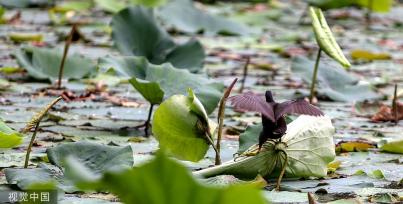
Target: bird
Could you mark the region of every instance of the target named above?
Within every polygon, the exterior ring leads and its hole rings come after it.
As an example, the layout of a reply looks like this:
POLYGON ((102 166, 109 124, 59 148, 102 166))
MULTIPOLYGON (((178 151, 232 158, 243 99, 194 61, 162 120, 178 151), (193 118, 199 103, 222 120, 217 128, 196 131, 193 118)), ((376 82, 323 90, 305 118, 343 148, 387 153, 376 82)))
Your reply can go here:
POLYGON ((275 102, 271 91, 269 90, 265 92, 265 100, 262 95, 253 93, 254 92, 249 91, 242 94, 233 96, 228 99, 231 103, 235 109, 246 111, 250 111, 257 112, 261 113, 262 123, 263 128, 259 136, 259 151, 264 143, 269 139, 281 141, 281 137, 286 133, 287 129, 287 125, 285 120, 284 115, 289 114, 300 114, 316 116, 321 116, 325 114, 318 108, 310 104, 306 101, 302 99, 292 100, 287 101, 280 103, 275 102))

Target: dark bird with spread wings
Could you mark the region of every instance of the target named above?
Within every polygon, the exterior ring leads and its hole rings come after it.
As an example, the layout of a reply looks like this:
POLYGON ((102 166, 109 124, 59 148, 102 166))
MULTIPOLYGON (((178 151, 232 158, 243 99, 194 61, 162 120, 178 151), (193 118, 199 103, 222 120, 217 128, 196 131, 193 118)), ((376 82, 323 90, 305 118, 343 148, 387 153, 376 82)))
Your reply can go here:
POLYGON ((324 113, 316 107, 310 104, 303 99, 299 100, 295 100, 287 101, 280 103, 275 102, 272 95, 271 91, 266 91, 265 96, 265 100, 262 95, 258 95, 251 92, 247 92, 243 94, 230 97, 229 99, 236 110, 252 111, 261 113, 263 129, 259 136, 259 148, 269 139, 279 139, 285 134, 287 129, 287 125, 284 116, 286 114, 302 114, 316 116, 320 116, 324 113))

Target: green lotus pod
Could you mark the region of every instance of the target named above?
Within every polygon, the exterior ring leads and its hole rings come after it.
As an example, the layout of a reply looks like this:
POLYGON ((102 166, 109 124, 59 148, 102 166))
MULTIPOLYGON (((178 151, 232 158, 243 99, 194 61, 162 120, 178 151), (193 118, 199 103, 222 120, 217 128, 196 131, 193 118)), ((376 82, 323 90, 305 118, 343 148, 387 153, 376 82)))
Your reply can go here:
POLYGON ((348 69, 351 65, 344 55, 341 49, 337 43, 329 27, 323 14, 321 9, 312 7, 309 8, 309 9, 312 20, 312 24, 316 39, 316 40, 320 47, 325 53, 338 62, 344 67, 348 69))

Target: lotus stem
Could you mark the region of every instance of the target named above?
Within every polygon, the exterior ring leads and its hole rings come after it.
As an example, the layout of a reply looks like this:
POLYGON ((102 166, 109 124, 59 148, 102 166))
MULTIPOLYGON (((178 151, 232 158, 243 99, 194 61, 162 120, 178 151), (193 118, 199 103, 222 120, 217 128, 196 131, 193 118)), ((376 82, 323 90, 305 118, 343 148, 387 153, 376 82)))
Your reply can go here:
POLYGON ((315 86, 317 78, 317 74, 320 60, 322 50, 323 49, 319 48, 316 59, 314 69, 313 75, 311 83, 310 94, 309 101, 312 105, 313 101, 313 100, 315 96, 315 86))
POLYGON ((149 137, 149 132, 150 122, 154 106, 154 104, 150 104, 152 105, 150 106, 147 120, 145 123, 145 136, 148 137, 149 137))
POLYGON ((243 70, 243 76, 241 86, 239 90, 239 93, 242 93, 245 85, 246 79, 248 75, 248 69, 250 62, 250 58, 249 55, 246 59, 246 60, 243 70))
MULTIPOLYGON (((280 150, 283 154, 284 152, 285 158, 285 160, 280 174, 277 181, 276 187, 276 191, 280 191, 281 181, 283 177, 284 176, 288 161, 288 155, 284 150, 280 150)), ((282 162, 279 159, 280 163, 282 162)))
MULTIPOLYGON (((219 162, 221 162, 220 155, 220 154, 217 148, 214 144, 214 143, 212 139, 213 138, 209 130, 210 129, 206 129, 206 137, 208 142, 213 148, 216 154, 216 157, 218 154, 219 158, 219 162)), ((215 160, 217 161, 217 157, 215 160)))
POLYGON ((59 72, 57 85, 57 89, 61 89, 63 73, 64 71, 64 67, 67 56, 69 49, 70 45, 72 42, 73 36, 76 31, 77 27, 77 26, 75 23, 72 27, 70 32, 66 40, 65 46, 64 49, 63 55, 59 69, 59 72))
POLYGON ((215 160, 215 165, 220 165, 221 163, 221 158, 220 154, 221 144, 222 135, 224 123, 225 111, 225 106, 227 99, 229 96, 234 86, 238 79, 239 78, 235 78, 228 88, 226 90, 223 96, 220 101, 218 115, 218 129, 216 145, 216 150, 217 148, 215 160))
POLYGON ((396 126, 398 123, 398 114, 397 99, 397 84, 395 84, 394 89, 394 96, 392 102, 392 110, 394 114, 395 124, 396 126))
POLYGON ((24 168, 27 168, 28 166, 30 155, 30 153, 32 149, 33 144, 35 140, 38 129, 39 129, 40 121, 36 124, 33 135, 32 136, 28 147, 27 150, 25 159, 24 168))
POLYGON ((34 127, 35 127, 34 132, 32 136, 29 144, 27 149, 25 161, 24 166, 24 168, 27 168, 28 166, 29 159, 31 150, 36 137, 36 135, 38 131, 40 123, 43 118, 52 107, 62 99, 62 97, 59 97, 49 103, 48 105, 32 117, 32 119, 28 122, 26 126, 22 131, 22 133, 25 133, 29 131, 34 127))

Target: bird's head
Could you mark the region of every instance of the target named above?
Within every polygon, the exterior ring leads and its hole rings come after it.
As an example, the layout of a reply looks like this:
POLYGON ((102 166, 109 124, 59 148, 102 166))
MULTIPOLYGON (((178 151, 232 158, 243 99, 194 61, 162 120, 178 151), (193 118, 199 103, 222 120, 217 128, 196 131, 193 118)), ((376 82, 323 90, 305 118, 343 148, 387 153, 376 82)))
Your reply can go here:
POLYGON ((270 91, 266 91, 265 95, 266 101, 266 102, 270 102, 268 103, 274 102, 273 95, 272 97, 272 92, 270 91))

